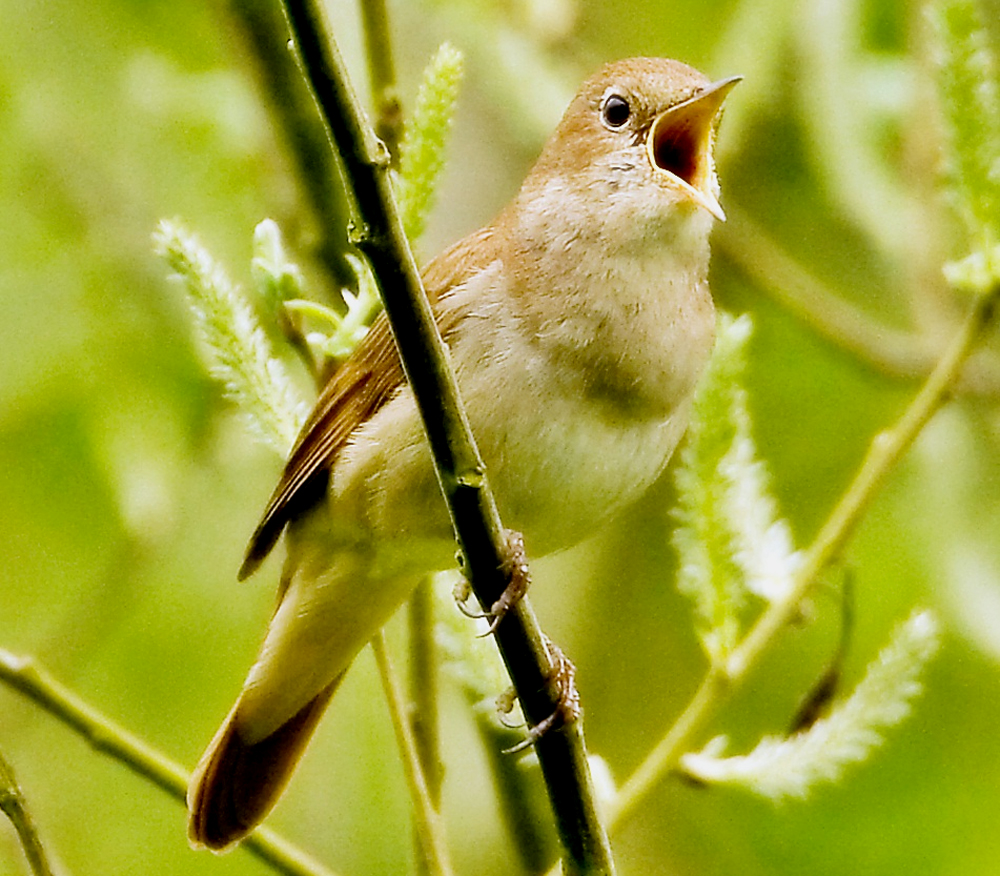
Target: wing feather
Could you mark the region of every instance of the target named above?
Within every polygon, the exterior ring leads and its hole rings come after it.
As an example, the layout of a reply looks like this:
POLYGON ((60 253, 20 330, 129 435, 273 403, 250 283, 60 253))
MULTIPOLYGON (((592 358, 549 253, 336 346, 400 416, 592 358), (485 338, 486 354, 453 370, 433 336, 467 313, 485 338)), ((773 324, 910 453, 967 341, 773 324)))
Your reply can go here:
MULTIPOLYGON (((330 473, 337 456, 355 430, 377 412, 404 384, 404 375, 387 319, 382 313, 350 358, 334 373, 321 393, 290 454, 281 477, 249 542, 238 577, 242 581, 255 571, 274 547, 287 524, 325 496, 330 473)), ((447 306, 448 293, 493 260, 494 237, 492 228, 486 228, 460 241, 427 266, 423 279, 439 328, 446 340, 465 314, 459 309, 447 306)))

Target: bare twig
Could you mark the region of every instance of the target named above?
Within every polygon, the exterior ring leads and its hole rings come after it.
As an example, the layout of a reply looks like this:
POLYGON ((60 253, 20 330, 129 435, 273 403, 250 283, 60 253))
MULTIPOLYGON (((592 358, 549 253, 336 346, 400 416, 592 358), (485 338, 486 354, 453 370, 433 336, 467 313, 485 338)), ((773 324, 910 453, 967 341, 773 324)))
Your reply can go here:
POLYGON ((301 203, 312 213, 314 224, 310 237, 316 257, 326 273, 329 293, 354 283, 354 275, 344 256, 343 238, 346 228, 348 208, 335 157, 331 154, 324 127, 309 93, 303 83, 288 47, 287 29, 280 8, 271 0, 228 0, 224 7, 244 37, 267 109, 275 123, 274 128, 284 140, 301 203))
POLYGON ((401 104, 398 96, 393 52, 389 29, 389 21, 385 0, 364 0, 360 5, 364 30, 369 75, 376 115, 375 128, 376 135, 382 140, 389 152, 391 161, 395 164, 399 157, 399 146, 402 135, 403 121, 401 104))
POLYGON ((0 753, 0 811, 6 815, 15 829, 32 872, 36 876, 53 876, 53 871, 22 792, 16 780, 13 769, 0 753))
POLYGON ((404 771, 414 805, 416 827, 424 862, 430 876, 452 876, 453 872, 448 851, 444 827, 426 780, 414 733, 408 718, 405 696, 387 650, 384 632, 380 631, 372 641, 372 645, 397 738, 397 743, 403 759, 404 771))
POLYGON ((410 721, 431 800, 437 809, 440 804, 443 770, 441 762, 438 720, 438 657, 434 634, 434 610, 435 596, 432 578, 427 578, 418 585, 410 601, 408 619, 410 650, 410 680, 409 685, 412 710, 410 721))
MULTIPOLYGON (((887 326, 839 297, 808 272, 788 254, 739 206, 727 200, 726 208, 729 220, 714 239, 714 247, 731 260, 781 306, 819 335, 888 377, 903 380, 921 380, 931 372, 942 353, 937 339, 887 326)), ((1000 363, 995 355, 982 349, 966 361, 954 387, 955 391, 993 398, 1000 396, 1000 363)))
MULTIPOLYGON (((59 682, 29 658, 20 657, 0 648, 0 680, 26 696, 79 734, 96 750, 111 757, 168 793, 184 805, 190 776, 181 766, 101 713, 59 682)), ((269 829, 261 827, 241 842, 241 846, 286 876, 336 876, 333 872, 269 829)))

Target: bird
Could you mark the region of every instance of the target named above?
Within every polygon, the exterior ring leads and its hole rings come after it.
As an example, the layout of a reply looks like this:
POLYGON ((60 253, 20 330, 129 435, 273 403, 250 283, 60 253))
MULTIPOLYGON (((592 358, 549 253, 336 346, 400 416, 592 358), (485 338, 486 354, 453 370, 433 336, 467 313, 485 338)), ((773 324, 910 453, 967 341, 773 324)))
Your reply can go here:
MULTIPOLYGON (((584 82, 512 200, 491 223, 454 244, 428 263, 421 274, 505 525, 522 534, 529 555, 542 556, 566 549, 591 535, 639 499, 663 472, 686 428, 690 402, 714 343, 715 309, 708 285, 709 238, 714 222, 725 220, 712 150, 723 103, 740 76, 714 81, 683 62, 660 58, 634 58, 608 63, 584 82)), ((301 431, 247 550, 238 578, 249 577, 284 536, 287 549, 274 614, 239 696, 192 774, 188 792, 190 843, 220 852, 234 845, 262 821, 279 799, 325 709, 354 658, 428 573, 455 567, 455 541, 416 405, 383 313, 325 386, 301 431)))

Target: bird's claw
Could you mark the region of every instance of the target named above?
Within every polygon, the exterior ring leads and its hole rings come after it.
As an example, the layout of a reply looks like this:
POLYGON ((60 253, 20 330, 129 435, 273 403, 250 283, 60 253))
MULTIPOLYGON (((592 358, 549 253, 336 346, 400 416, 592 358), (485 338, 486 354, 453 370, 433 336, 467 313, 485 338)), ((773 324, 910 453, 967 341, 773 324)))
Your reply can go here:
POLYGON ((468 608, 466 604, 472 595, 472 588, 469 580, 463 575, 453 588, 452 596, 459 611, 468 618, 475 619, 482 619, 488 616, 485 613, 468 608))
MULTIPOLYGON (((524 739, 503 753, 507 754, 518 753, 533 745, 549 731, 575 722, 581 715, 580 697, 575 681, 576 670, 574 665, 551 640, 545 639, 552 660, 553 668, 549 679, 558 686, 558 700, 556 706, 546 718, 529 728, 524 739)), ((497 708, 504 714, 510 713, 516 695, 512 688, 497 698, 497 708)))
POLYGON ((490 626, 485 635, 492 634, 509 611, 516 606, 527 593, 530 583, 530 575, 522 533, 512 530, 505 530, 506 550, 501 568, 507 581, 504 591, 491 607, 488 613, 491 619, 490 626))
POLYGON ((468 580, 464 579, 456 585, 453 591, 453 597, 460 611, 471 619, 489 619, 489 628, 481 634, 483 638, 494 633, 502 620, 511 609, 515 607, 526 594, 530 583, 530 577, 523 538, 520 533, 512 530, 505 530, 506 547, 501 568, 507 582, 503 593, 493 604, 488 611, 480 612, 468 608, 466 604, 472 593, 471 586, 468 580))

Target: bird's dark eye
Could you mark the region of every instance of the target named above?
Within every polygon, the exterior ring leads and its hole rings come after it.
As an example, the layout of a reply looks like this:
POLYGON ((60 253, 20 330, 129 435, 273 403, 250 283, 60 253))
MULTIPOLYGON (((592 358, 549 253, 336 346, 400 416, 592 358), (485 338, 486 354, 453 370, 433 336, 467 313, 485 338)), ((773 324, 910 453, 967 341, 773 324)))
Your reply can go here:
POLYGON ((631 109, 627 100, 619 95, 613 94, 607 97, 604 102, 601 109, 602 119, 607 126, 613 128, 619 128, 627 122, 631 113, 631 109))

